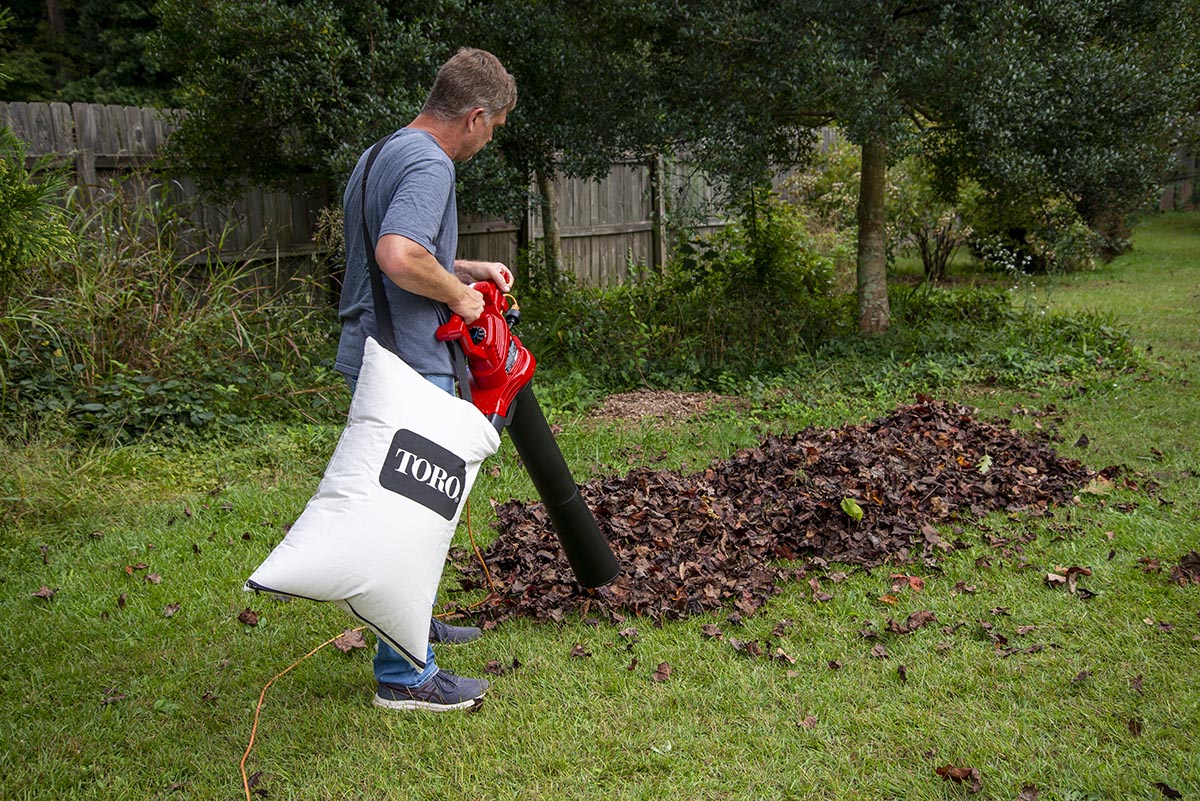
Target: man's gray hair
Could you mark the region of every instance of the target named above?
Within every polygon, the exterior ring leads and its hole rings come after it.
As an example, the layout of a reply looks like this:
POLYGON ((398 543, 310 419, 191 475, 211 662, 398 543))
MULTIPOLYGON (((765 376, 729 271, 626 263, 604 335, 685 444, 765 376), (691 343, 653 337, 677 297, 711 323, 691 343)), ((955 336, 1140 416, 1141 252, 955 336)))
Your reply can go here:
POLYGON ((439 69, 435 81, 421 112, 444 120, 459 119, 477 108, 483 108, 490 118, 511 109, 516 105, 517 92, 514 78, 494 55, 486 51, 472 48, 462 48, 439 69))

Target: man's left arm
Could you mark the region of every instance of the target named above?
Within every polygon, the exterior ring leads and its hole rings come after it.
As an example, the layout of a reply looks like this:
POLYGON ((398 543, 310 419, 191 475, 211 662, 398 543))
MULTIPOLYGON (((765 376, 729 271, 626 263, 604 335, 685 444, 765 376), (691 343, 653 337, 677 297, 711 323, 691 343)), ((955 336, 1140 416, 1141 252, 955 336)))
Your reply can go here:
POLYGON ((503 293, 511 290, 514 279, 512 273, 504 264, 497 262, 488 262, 457 259, 454 263, 454 274, 465 283, 472 283, 478 281, 492 281, 503 293))

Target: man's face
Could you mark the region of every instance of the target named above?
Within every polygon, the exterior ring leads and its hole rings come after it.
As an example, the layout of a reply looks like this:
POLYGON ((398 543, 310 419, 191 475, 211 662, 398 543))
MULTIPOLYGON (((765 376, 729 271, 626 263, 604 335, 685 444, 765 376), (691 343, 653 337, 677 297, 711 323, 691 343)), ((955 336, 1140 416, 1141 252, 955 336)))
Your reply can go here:
POLYGON ((488 144, 492 139, 496 128, 504 125, 507 117, 507 111, 503 111, 489 119, 487 114, 481 108, 473 112, 468 124, 468 134, 460 161, 468 161, 488 144))

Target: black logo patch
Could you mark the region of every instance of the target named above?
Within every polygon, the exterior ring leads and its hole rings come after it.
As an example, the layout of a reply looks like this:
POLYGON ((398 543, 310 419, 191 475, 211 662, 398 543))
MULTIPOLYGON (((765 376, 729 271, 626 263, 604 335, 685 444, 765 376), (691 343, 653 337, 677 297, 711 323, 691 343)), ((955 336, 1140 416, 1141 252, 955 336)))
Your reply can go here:
POLYGON ((382 487, 412 500, 428 508, 448 520, 453 518, 462 496, 466 475, 466 464, 464 460, 445 448, 407 429, 401 429, 396 432, 380 473, 379 482, 382 487))

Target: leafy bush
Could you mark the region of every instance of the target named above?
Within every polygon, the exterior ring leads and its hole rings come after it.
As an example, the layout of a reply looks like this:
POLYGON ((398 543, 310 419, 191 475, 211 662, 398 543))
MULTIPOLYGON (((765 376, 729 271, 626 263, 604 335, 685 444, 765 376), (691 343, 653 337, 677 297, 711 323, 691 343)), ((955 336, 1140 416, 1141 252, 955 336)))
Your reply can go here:
POLYGON ((978 257, 991 267, 1017 273, 1069 272, 1093 268, 1100 243, 1098 235, 1087 226, 1069 199, 1059 196, 1031 197, 1001 197, 976 189, 965 193, 960 203, 963 215, 972 230, 971 246, 978 257))
POLYGON ((664 272, 636 271, 626 285, 601 290, 577 285, 526 293, 526 313, 521 335, 547 370, 552 365, 556 374, 575 372, 591 377, 591 385, 610 391, 648 385, 708 389, 790 364, 797 352, 813 348, 842 315, 832 297, 830 261, 816 254, 795 210, 775 199, 760 198, 755 223, 732 225, 708 239, 683 242, 664 272))
POLYGON ((67 435, 94 437, 121 442, 153 433, 200 429, 250 419, 325 414, 338 405, 341 386, 329 367, 336 338, 335 322, 328 310, 308 304, 306 292, 272 293, 257 285, 250 266, 221 264, 209 250, 188 248, 193 233, 183 212, 164 200, 167 188, 155 185, 132 199, 117 184, 89 202, 79 192, 70 196, 67 210, 78 244, 68 256, 43 266, 31 283, 38 291, 16 295, 0 320, 0 374, 5 379, 0 396, 0 421, 9 435, 27 435, 50 428, 67 435))
POLYGON ((893 247, 909 244, 915 245, 921 258, 925 277, 934 281, 945 279, 947 266, 954 254, 967 240, 970 233, 953 202, 941 196, 931 177, 929 169, 916 157, 909 156, 889 171, 887 193, 888 221, 888 237, 893 247))
POLYGON ((805 228, 811 233, 816 251, 832 260, 839 291, 849 291, 854 285, 857 238, 857 207, 861 168, 861 150, 838 137, 819 153, 813 168, 792 175, 783 184, 783 194, 804 218, 805 228))

